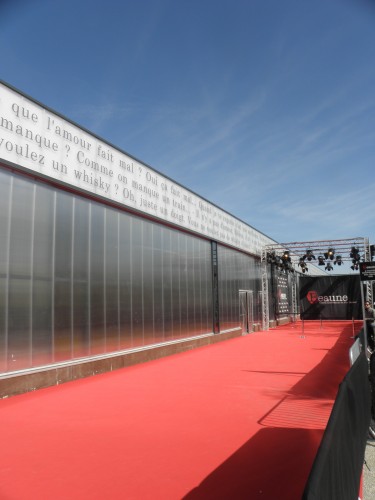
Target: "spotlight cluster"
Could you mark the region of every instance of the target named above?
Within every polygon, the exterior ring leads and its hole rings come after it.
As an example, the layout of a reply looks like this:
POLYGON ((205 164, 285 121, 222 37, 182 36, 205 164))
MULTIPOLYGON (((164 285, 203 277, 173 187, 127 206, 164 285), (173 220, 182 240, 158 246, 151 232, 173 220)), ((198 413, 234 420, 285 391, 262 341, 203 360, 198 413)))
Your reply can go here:
POLYGON ((274 265, 279 269, 282 271, 289 272, 294 272, 294 270, 292 262, 289 251, 284 251, 281 255, 277 255, 275 251, 274 251, 267 253, 267 263, 274 265))
POLYGON ((334 248, 329 248, 323 255, 319 255, 318 258, 318 265, 321 266, 325 266, 325 270, 328 271, 332 271, 333 267, 331 261, 333 261, 333 264, 339 266, 343 265, 343 259, 342 255, 336 255, 336 252, 334 248))
POLYGON ((281 243, 277 246, 270 246, 266 255, 267 263, 272 265, 273 269, 277 269, 286 272, 292 272, 297 270, 301 273, 308 273, 310 265, 317 266, 322 266, 326 272, 334 271, 336 267, 344 266, 344 270, 346 273, 346 264, 351 265, 351 269, 355 271, 359 270, 360 262, 370 259, 375 261, 375 244, 369 247, 370 252, 367 256, 367 243, 365 238, 361 243, 362 238, 355 238, 348 240, 332 240, 298 243, 299 242, 287 243, 281 243))

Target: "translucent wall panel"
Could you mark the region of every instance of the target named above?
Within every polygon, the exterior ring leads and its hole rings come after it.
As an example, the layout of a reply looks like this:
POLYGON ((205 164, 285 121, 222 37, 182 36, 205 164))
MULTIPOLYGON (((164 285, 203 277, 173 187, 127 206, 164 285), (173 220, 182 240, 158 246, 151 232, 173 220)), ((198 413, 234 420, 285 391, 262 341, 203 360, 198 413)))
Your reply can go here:
POLYGON ((86 356, 90 354, 90 267, 91 265, 89 257, 90 253, 90 221, 91 207, 89 203, 79 198, 74 198, 74 205, 73 245, 73 274, 74 278, 73 283, 73 329, 74 333, 73 340, 73 358, 86 356))
POLYGON ((161 226, 155 225, 153 227, 153 278, 151 287, 153 298, 153 334, 155 343, 162 341, 165 333, 164 325, 165 311, 165 299, 163 291, 163 284, 166 279, 164 267, 164 263, 166 260, 163 253, 163 230, 161 226))
POLYGON ((212 332, 212 287, 210 242, 186 234, 100 204, 6 172, 0 173, 0 372, 6 372, 142 346, 212 332))
POLYGON ((105 237, 105 299, 106 351, 114 351, 120 349, 119 306, 119 261, 120 257, 119 246, 119 213, 113 210, 106 210, 105 237))
POLYGON ((8 308, 7 357, 9 367, 14 370, 31 364, 32 330, 32 272, 33 250, 33 223, 35 188, 32 184, 26 183, 18 178, 14 178, 11 203, 11 215, 9 239, 9 266, 7 298, 8 308))
POLYGON ((191 295, 191 290, 189 290, 189 280, 190 276, 187 274, 191 272, 190 266, 188 269, 187 240, 187 235, 180 233, 179 236, 179 249, 178 253, 179 259, 179 272, 180 276, 179 283, 179 306, 180 326, 180 330, 176 335, 183 338, 188 336, 189 328, 189 299, 191 295))
POLYGON ((179 237, 178 233, 171 233, 171 245, 170 249, 171 261, 171 273, 170 277, 171 283, 171 305, 172 325, 171 338, 180 338, 181 334, 181 320, 180 297, 181 293, 180 288, 180 266, 179 243, 179 237))
POLYGON ((90 263, 90 354, 99 354, 105 352, 105 257, 105 211, 102 206, 92 203, 90 217, 90 239, 89 237, 90 247, 89 257, 90 263))
POLYGON ((133 250, 132 245, 132 218, 126 215, 120 214, 119 221, 119 309, 120 349, 125 349, 132 346, 132 317, 132 280, 133 276, 132 261, 133 250))
POLYGON ((36 365, 49 363, 53 361, 53 346, 51 333, 53 329, 53 286, 54 254, 53 250, 54 236, 55 195, 51 190, 40 185, 36 185, 35 190, 35 201, 33 243, 32 300, 32 364, 36 365))
POLYGON ((166 231, 162 230, 162 258, 163 262, 162 267, 162 272, 163 276, 161 281, 163 301, 163 309, 164 313, 163 318, 163 323, 164 327, 163 330, 166 338, 173 338, 173 319, 172 296, 173 291, 172 286, 172 249, 171 242, 173 234, 171 231, 166 231))
POLYGON ((143 345, 143 314, 144 310, 143 297, 143 263, 142 232, 144 221, 132 219, 132 231, 131 235, 132 255, 131 267, 132 277, 131 292, 132 314, 132 344, 128 347, 135 347, 143 345))
POLYGON ((59 191, 56 196, 54 239, 53 243, 54 253, 53 257, 54 263, 54 307, 53 311, 54 319, 53 331, 54 353, 54 361, 63 361, 72 357, 73 339, 72 308, 73 295, 72 292, 73 278, 72 274, 73 262, 72 258, 73 238, 73 196, 59 191))
POLYGON ((8 320, 8 287, 9 265, 9 240, 10 218, 11 191, 12 189, 12 179, 9 175, 5 175, 0 171, 0 254, 0 372, 5 372, 7 368, 8 320))

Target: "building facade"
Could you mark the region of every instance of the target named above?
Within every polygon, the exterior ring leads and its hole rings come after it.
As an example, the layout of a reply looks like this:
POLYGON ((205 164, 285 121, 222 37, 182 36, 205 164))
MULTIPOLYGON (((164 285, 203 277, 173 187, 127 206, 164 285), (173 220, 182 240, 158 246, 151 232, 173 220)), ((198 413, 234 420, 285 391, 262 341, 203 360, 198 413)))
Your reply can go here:
POLYGON ((260 251, 271 239, 138 160, 4 83, 0 83, 0 387, 3 394, 25 390, 120 367, 136 361, 136 353, 144 360, 252 331, 262 322, 260 251))

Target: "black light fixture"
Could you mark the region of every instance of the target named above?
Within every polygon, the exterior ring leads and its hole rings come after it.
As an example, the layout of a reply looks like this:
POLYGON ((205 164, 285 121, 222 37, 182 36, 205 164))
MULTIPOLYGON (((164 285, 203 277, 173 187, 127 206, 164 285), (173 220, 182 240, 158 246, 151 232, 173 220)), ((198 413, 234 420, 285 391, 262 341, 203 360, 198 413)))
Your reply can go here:
POLYGON ((335 251, 333 248, 329 248, 327 252, 325 253, 324 254, 325 259, 329 259, 332 260, 334 259, 335 251))
POLYGON ((316 260, 315 256, 314 255, 313 250, 309 249, 307 249, 305 255, 303 256, 303 260, 309 260, 307 261, 316 260))
POLYGON ((375 245, 373 244, 371 245, 370 246, 370 257, 372 261, 375 255, 375 245))
POLYGON ((329 261, 326 265, 325 270, 328 271, 332 271, 333 269, 332 265, 329 261))
POLYGON ((337 264, 339 266, 341 266, 343 264, 342 257, 341 255, 337 255, 335 260, 334 262, 335 266, 337 264))
POLYGON ((286 250, 283 254, 282 257, 281 257, 284 262, 291 262, 290 253, 290 252, 286 250))
POLYGON ((275 251, 271 251, 273 252, 268 252, 266 257, 267 259, 267 263, 271 264, 275 264, 276 260, 276 256, 275 251))
POLYGON ((318 265, 320 266, 324 266, 325 264, 325 260, 323 256, 321 255, 319 255, 318 258, 318 265))
POLYGON ((293 273, 295 271, 294 268, 291 258, 290 261, 289 261, 285 263, 285 267, 286 271, 293 273))
POLYGON ((290 255, 290 252, 287 250, 285 250, 281 256, 281 269, 286 272, 290 270, 292 267, 290 255))
POLYGON ((359 262, 361 259, 361 257, 359 253, 359 248, 355 246, 354 245, 351 249, 350 256, 352 259, 352 264, 351 269, 354 270, 358 270, 359 268, 359 262))
POLYGON ((304 260, 302 256, 299 261, 299 264, 298 264, 301 268, 302 272, 304 273, 308 272, 308 268, 307 265, 304 260))
POLYGON ((350 258, 351 256, 353 264, 360 261, 361 257, 360 256, 358 247, 353 246, 351 249, 350 258))

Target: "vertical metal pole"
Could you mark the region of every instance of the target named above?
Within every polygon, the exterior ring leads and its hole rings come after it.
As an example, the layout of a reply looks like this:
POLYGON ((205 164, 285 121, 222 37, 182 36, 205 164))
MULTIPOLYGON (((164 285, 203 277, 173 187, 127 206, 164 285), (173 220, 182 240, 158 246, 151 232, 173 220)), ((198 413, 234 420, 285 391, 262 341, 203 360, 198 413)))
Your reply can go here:
POLYGON ((218 270, 218 256, 217 243, 211 240, 211 252, 212 274, 212 282, 213 304, 213 331, 215 334, 220 332, 219 305, 219 293, 218 270))
POLYGON ((262 290, 262 331, 269 331, 269 309, 268 290, 268 286, 267 263, 267 249, 263 248, 261 256, 261 268, 262 290))

